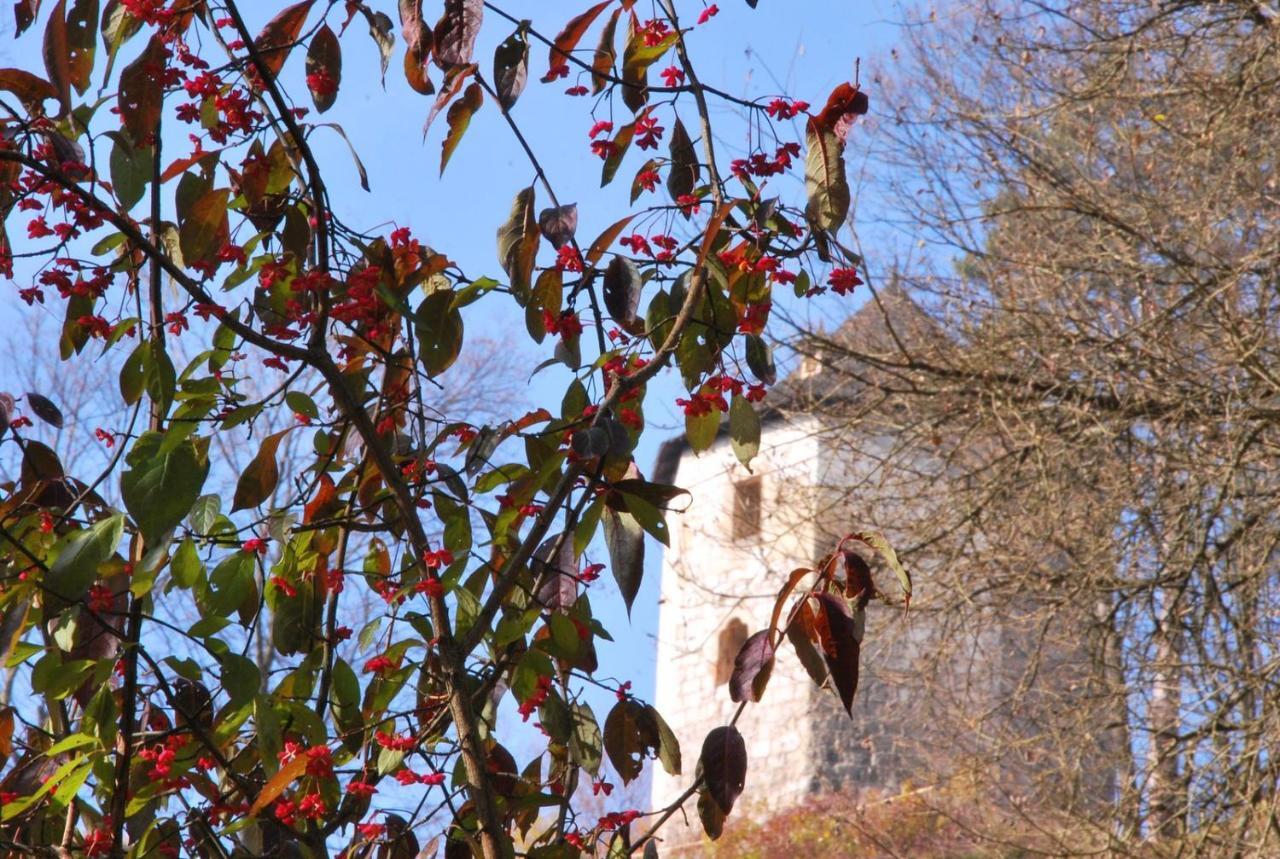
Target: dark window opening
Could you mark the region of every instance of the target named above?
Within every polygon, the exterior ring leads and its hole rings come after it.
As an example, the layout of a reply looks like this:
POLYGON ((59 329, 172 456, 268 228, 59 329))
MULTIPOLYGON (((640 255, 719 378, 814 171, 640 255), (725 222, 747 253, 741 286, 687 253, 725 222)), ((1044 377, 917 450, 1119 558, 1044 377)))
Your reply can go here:
POLYGON ((734 483, 733 535, 734 539, 748 538, 759 534, 761 527, 762 497, 762 483, 759 477, 734 483))

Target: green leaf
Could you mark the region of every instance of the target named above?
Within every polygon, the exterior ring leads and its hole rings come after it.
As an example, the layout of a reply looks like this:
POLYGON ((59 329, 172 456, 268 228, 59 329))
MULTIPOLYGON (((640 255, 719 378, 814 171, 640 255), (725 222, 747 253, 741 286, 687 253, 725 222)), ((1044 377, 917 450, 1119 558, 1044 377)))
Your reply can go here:
POLYGON ((259 506, 271 497, 278 483, 279 473, 276 458, 276 453, 281 440, 288 430, 282 430, 265 438, 257 454, 242 474, 237 484, 232 507, 232 512, 259 506))
POLYGON ((626 153, 630 146, 634 135, 635 122, 624 125, 612 140, 612 145, 606 157, 602 170, 601 187, 607 186, 614 178, 626 153))
POLYGON ((193 529, 202 534, 209 534, 213 529, 221 508, 221 498, 216 494, 208 494, 199 497, 194 504, 190 512, 190 522, 193 529))
POLYGON ((746 359, 749 368, 758 381, 765 385, 772 385, 776 380, 776 368, 770 346, 759 335, 746 335, 746 359))
POLYGON ((720 412, 714 409, 702 414, 686 414, 685 422, 686 426, 686 436, 691 448, 697 453, 707 450, 714 442, 718 433, 720 421, 720 412))
POLYGON ((761 425, 759 416, 746 397, 736 393, 730 402, 729 423, 731 445, 738 460, 748 467, 759 451, 761 435, 761 425))
POLYGON ((452 307, 453 291, 448 289, 441 289, 430 294, 419 306, 414 316, 419 352, 418 357, 429 376, 435 377, 447 370, 457 359, 461 351, 464 338, 464 326, 460 312, 452 307))
POLYGON ((128 212, 143 198, 147 186, 153 177, 152 151, 150 147, 137 147, 120 132, 110 134, 114 141, 109 159, 109 163, 112 185, 122 212, 128 212))
POLYGON ((210 468, 206 445, 189 438, 184 439, 171 450, 164 450, 166 434, 149 430, 137 439, 126 458, 129 469, 122 474, 121 485, 122 495, 126 508, 138 526, 146 544, 158 543, 163 535, 174 528, 189 514, 199 495, 210 468))
POLYGON ((658 752, 658 758, 664 768, 669 775, 680 775, 682 768, 682 759, 680 746, 676 736, 670 727, 655 708, 648 706, 647 711, 657 727, 659 741, 658 752))
POLYGON ((254 698, 260 687, 261 677, 258 667, 252 660, 235 653, 228 653, 220 657, 222 686, 230 698, 229 706, 233 707, 246 703, 254 698))
POLYGON ((535 191, 531 186, 520 190, 514 199, 508 219, 499 229, 497 235, 498 259, 511 281, 512 287, 518 297, 526 295, 532 284, 532 274, 541 233, 535 218, 535 191))
POLYGON ((586 703, 575 703, 571 706, 572 730, 569 739, 568 747, 570 758, 593 775, 597 775, 602 761, 602 735, 592 709, 586 703))
POLYGON ((100 521, 87 529, 75 532, 68 537, 52 566, 45 577, 44 585, 51 593, 64 600, 73 601, 79 600, 97 577, 99 566, 114 553, 122 537, 125 519, 124 514, 116 513, 100 521))
POLYGON ((305 416, 314 420, 318 420, 320 416, 318 408, 311 397, 301 391, 290 391, 285 394, 286 405, 294 412, 305 416))

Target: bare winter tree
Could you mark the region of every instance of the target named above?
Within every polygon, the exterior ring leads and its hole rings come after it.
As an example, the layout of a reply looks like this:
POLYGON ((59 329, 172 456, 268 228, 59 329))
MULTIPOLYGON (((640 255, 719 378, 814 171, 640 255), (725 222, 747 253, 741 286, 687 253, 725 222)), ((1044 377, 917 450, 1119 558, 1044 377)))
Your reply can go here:
POLYGON ((933 572, 918 602, 932 641, 911 668, 931 689, 939 727, 974 753, 965 772, 1007 811, 985 834, 1058 853, 1270 854, 1280 843, 1280 711, 1280 457, 1280 176, 1280 30, 1266 3, 1109 1, 1068 4, 971 3, 948 17, 914 22, 898 79, 882 81, 873 181, 908 218, 908 233, 933 247, 920 260, 868 280, 873 296, 857 321, 830 334, 801 330, 793 343, 823 380, 799 406, 825 416, 850 460, 876 462, 832 504, 904 533, 903 553, 933 572), (1004 631, 990 646, 995 671, 1006 673, 995 700, 967 693, 973 680, 948 675, 955 648, 978 645, 996 617, 1004 631))

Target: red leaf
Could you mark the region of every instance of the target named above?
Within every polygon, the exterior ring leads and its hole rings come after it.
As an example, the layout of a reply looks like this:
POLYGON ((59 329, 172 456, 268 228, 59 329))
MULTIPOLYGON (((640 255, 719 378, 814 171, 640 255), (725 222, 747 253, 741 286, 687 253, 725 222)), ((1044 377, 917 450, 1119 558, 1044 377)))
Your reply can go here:
POLYGON ((452 67, 471 63, 483 16, 483 0, 445 0, 444 11, 434 30, 434 60, 441 69, 447 71, 452 67))
POLYGON ((751 636, 746 640, 736 656, 733 670, 729 682, 731 700, 737 703, 748 700, 755 702, 760 701, 773 669, 775 652, 771 642, 769 630, 761 630, 751 636))
POLYGON ((739 731, 733 725, 714 728, 707 736, 701 750, 700 765, 706 784, 707 794, 726 816, 744 789, 747 766, 747 757, 745 743, 739 731))
POLYGON ((548 74, 541 80, 548 82, 559 77, 559 70, 567 66, 569 54, 574 50, 586 31, 603 10, 611 4, 612 0, 604 0, 570 20, 555 39, 550 50, 548 74))
POLYGON ((847 713, 851 715, 853 698, 858 684, 860 648, 858 631, 847 604, 841 597, 828 593, 816 594, 820 606, 816 625, 830 675, 847 713))
POLYGON ((254 46, 264 67, 273 79, 278 74, 293 47, 297 41, 314 0, 305 0, 281 11, 264 27, 255 40, 254 46))
POLYGON ((824 108, 814 119, 820 128, 835 133, 842 144, 846 141, 848 131, 857 117, 868 113, 869 101, 867 96, 859 90, 857 85, 846 82, 837 86, 830 95, 824 108))
POLYGON ((315 495, 304 507, 304 513, 303 524, 310 524, 318 519, 327 517, 333 513, 338 503, 338 498, 335 483, 329 475, 323 473, 318 481, 315 495))

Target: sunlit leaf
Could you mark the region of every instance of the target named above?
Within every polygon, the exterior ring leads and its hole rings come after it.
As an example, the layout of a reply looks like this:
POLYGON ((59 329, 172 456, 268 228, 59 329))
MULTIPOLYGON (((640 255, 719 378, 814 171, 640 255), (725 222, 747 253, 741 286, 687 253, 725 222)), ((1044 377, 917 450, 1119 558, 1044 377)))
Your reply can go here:
POLYGON ((560 72, 569 62, 568 58, 590 26, 603 10, 612 4, 612 0, 603 0, 571 19, 556 37, 550 49, 549 70, 543 81, 550 81, 560 76, 560 72))
POLYGON ((466 89, 461 99, 455 102, 450 106, 447 116, 448 131, 442 145, 442 152, 440 170, 442 175, 450 158, 468 127, 475 112, 483 105, 484 97, 481 87, 473 82, 466 89))
POLYGON ((273 78, 278 75, 299 37, 314 0, 303 0, 284 9, 275 15, 261 31, 254 41, 254 47, 269 76, 273 78))

